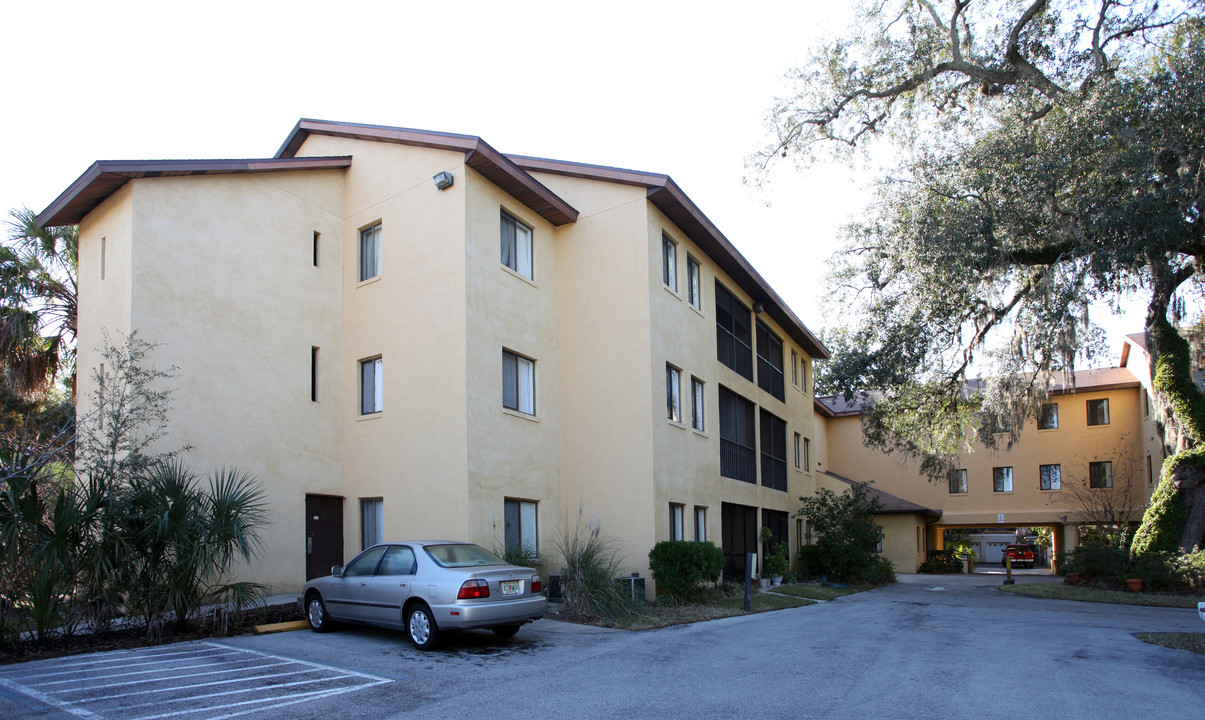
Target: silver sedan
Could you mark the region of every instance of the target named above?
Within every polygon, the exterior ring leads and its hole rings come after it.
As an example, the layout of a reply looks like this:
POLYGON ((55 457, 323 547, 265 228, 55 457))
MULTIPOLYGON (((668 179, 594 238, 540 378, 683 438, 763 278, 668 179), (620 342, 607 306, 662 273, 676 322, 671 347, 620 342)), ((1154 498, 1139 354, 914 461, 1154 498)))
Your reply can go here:
POLYGON ((514 566, 476 545, 449 541, 405 541, 376 545, 365 550, 345 566, 333 566, 331 575, 306 582, 297 600, 312 629, 320 633, 330 630, 335 622, 355 623, 404 630, 415 647, 425 650, 435 647, 442 631, 487 628, 501 637, 513 637, 521 625, 543 617, 547 603, 538 573, 530 568, 514 566))

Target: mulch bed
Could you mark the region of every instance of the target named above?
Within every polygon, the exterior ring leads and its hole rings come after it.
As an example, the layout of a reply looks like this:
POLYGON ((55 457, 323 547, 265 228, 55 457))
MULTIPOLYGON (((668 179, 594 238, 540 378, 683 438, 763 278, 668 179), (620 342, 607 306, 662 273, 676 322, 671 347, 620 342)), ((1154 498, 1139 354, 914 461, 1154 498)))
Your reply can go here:
POLYGON ((244 610, 240 615, 230 617, 224 633, 218 628, 192 623, 187 633, 177 633, 172 622, 163 627, 159 638, 148 641, 146 627, 125 628, 99 633, 76 634, 68 637, 56 636, 43 641, 27 640, 16 642, 0 642, 0 665, 18 662, 24 662, 92 652, 150 647, 178 642, 252 633, 254 626, 306 619, 295 603, 244 610))

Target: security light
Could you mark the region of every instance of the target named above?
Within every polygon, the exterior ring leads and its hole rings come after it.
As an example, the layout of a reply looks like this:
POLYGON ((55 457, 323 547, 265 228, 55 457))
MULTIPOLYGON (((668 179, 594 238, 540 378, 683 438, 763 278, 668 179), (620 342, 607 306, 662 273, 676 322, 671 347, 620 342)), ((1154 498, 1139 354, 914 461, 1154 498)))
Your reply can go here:
POLYGON ((453 185, 454 179, 453 175, 446 171, 441 171, 433 176, 433 179, 438 190, 443 190, 453 185))

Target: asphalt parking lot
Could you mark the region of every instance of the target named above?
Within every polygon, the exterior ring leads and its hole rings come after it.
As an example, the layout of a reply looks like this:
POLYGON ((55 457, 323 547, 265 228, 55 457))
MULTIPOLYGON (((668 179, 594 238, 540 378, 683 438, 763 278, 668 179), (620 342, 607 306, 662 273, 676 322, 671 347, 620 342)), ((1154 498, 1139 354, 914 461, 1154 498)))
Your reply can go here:
MULTIPOLYGON (((422 718, 463 716, 524 717, 575 714, 591 717, 700 717, 754 714, 767 717, 1015 717, 1021 712, 1096 718, 1178 715, 1205 702, 1205 657, 1142 643, 1132 633, 1144 631, 1205 632, 1196 611, 1048 601, 999 593, 1000 574, 967 576, 902 576, 899 584, 810 607, 636 633, 595 629, 544 620, 503 641, 484 631, 450 635, 444 649, 421 654, 398 633, 350 627, 324 636, 305 631, 164 646, 152 650, 82 656, 0 667, 0 710, 5 720, 32 718, 322 718, 341 717, 422 718)), ((1017 582, 1045 582, 1049 576, 1018 575, 1017 582)))

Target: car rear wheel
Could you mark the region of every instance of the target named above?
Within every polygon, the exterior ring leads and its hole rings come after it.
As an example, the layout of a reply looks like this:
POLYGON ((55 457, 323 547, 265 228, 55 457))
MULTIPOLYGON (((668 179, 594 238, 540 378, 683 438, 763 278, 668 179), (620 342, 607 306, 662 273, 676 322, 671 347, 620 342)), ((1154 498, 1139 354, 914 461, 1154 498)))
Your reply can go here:
POLYGON ((519 631, 520 627, 519 625, 507 625, 503 626, 499 626, 491 628, 494 634, 500 638, 509 638, 514 636, 519 631))
POLYGON ((323 602, 319 594, 315 592, 309 596, 307 603, 307 619, 312 629, 316 632, 329 632, 332 628, 333 622, 330 618, 326 610, 323 602))
POLYGON ((424 604, 419 603, 412 607, 409 613, 406 624, 407 635, 414 646, 420 650, 429 650, 434 648, 438 643, 440 632, 432 616, 429 608, 424 604))

